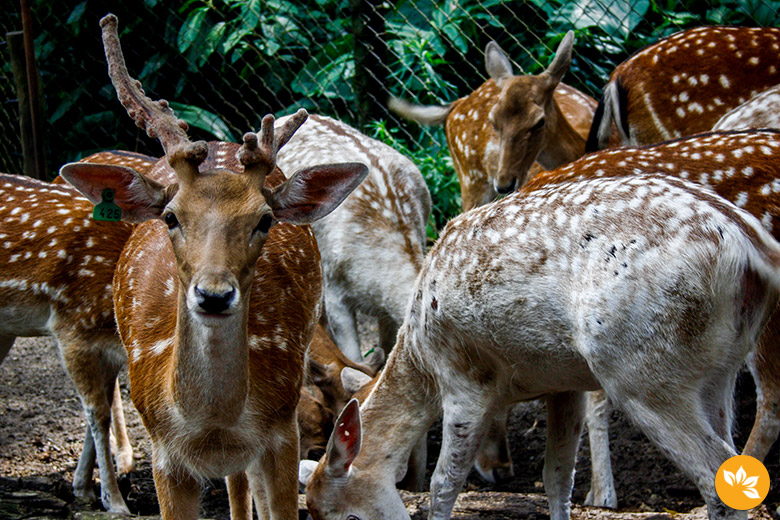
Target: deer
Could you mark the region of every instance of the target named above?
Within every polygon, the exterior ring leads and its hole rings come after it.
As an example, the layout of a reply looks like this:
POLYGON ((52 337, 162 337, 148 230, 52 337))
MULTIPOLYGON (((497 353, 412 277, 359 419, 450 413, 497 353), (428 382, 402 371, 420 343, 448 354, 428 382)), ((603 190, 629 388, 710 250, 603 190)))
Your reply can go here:
MULTIPOLYGON (((356 314, 359 310, 377 318, 379 329, 379 347, 387 352, 392 347, 416 277, 421 267, 426 248, 426 226, 431 210, 431 196, 420 171, 408 158, 383 143, 369 137, 346 124, 328 117, 312 114, 279 153, 276 161, 283 172, 293 172, 312 164, 313 160, 325 162, 361 162, 369 166, 369 176, 333 213, 312 225, 322 258, 324 281, 324 313, 328 331, 338 347, 354 362, 363 362, 357 327, 356 314)), ((287 119, 282 117, 277 124, 284 125, 287 119)))
POLYGON ((160 141, 177 182, 166 186, 128 167, 78 163, 63 165, 59 174, 95 204, 105 189, 112 189, 124 221, 136 224, 117 264, 113 287, 114 308, 119 334, 127 352, 132 399, 152 440, 153 473, 162 518, 197 518, 200 479, 226 477, 232 518, 250 518, 252 503, 260 517, 297 518, 296 461, 298 457, 298 433, 295 414, 303 378, 303 358, 319 317, 322 279, 319 254, 309 223, 330 213, 367 175, 367 166, 357 163, 315 166, 300 171, 286 180, 276 169, 276 154, 308 116, 303 109, 276 133, 271 114, 263 118, 259 134, 247 132, 242 144, 193 142, 186 135, 186 123, 178 119, 164 100, 153 102, 127 72, 118 37, 116 16, 108 15, 100 21, 109 74, 120 101, 138 126, 160 141))
MULTIPOLYGON (((487 44, 485 51, 486 67, 489 78, 472 93, 445 106, 418 106, 392 96, 388 107, 405 118, 428 126, 444 125, 448 147, 460 183, 463 210, 467 211, 492 201, 500 194, 506 194, 523 185, 529 177, 542 169, 551 169, 579 158, 584 153, 585 143, 597 104, 594 99, 561 81, 570 65, 574 40, 573 32, 569 31, 558 46, 555 57, 544 72, 537 75, 523 74, 515 75, 511 62, 505 52, 493 41, 487 44)), ((612 142, 618 143, 616 134, 612 142)))
MULTIPOLYGON (((0 174, 0 221, 4 222, 0 240, 0 262, 5 267, 0 273, 0 317, 0 363, 4 359, 17 337, 52 336, 56 341, 66 373, 73 382, 81 400, 87 423, 83 448, 74 472, 72 486, 75 496, 94 501, 93 470, 97 461, 101 484, 101 504, 111 513, 130 514, 119 489, 117 474, 128 474, 134 467, 133 451, 128 437, 117 375, 125 365, 125 353, 115 328, 111 285, 115 266, 131 228, 125 223, 113 224, 92 220, 92 204, 78 192, 58 178, 51 184, 19 176, 0 174), (116 471, 111 456, 111 445, 115 438, 116 471)), ((132 152, 108 151, 89 155, 83 162, 130 166, 147 171, 156 159, 132 152)))
POLYGON ((611 74, 598 105, 586 146, 588 152, 609 146, 607 141, 614 121, 623 143, 635 146, 655 143, 711 130, 717 121, 729 111, 766 89, 780 83, 780 72, 777 57, 780 50, 780 28, 761 28, 705 26, 679 32, 646 47, 619 64, 611 74))
MULTIPOLYGON (((780 217, 777 209, 780 205, 780 188, 776 189, 780 176, 773 153, 780 148, 780 134, 774 130, 765 129, 760 131, 743 131, 715 132, 674 141, 664 146, 665 150, 672 147, 692 157, 717 157, 729 156, 729 164, 724 168, 714 168, 709 172, 696 173, 686 168, 678 172, 669 163, 658 165, 658 171, 671 175, 681 175, 711 187, 719 194, 753 214, 773 235, 776 239, 780 240, 780 226, 776 223, 780 217), (720 148, 716 154, 713 142, 720 148)), ((780 433, 780 381, 777 374, 780 362, 777 352, 777 336, 780 329, 780 312, 774 312, 757 348, 747 359, 747 364, 756 384, 757 396, 756 418, 742 453, 763 460, 780 433)), ((723 130, 728 126, 737 127, 740 120, 744 126, 751 126, 750 109, 739 118, 739 112, 735 109, 733 118, 724 121, 719 128, 723 130)), ((597 168, 590 167, 583 175, 596 175, 597 168)), ((637 166, 628 159, 625 166, 637 166)), ((539 182, 545 182, 545 175, 541 175, 539 182)))
POLYGON ((439 415, 443 417, 442 449, 431 482, 430 519, 447 519, 495 411, 521 400, 544 398, 547 405, 547 444, 543 478, 552 520, 569 519, 574 463, 583 420, 584 392, 600 389, 695 483, 707 504, 710 518, 747 518, 744 512, 731 510, 720 501, 714 489, 715 473, 723 461, 736 454, 731 435, 733 384, 741 363, 755 345, 777 303, 780 287, 780 246, 758 218, 691 179, 718 170, 740 172, 730 160, 742 149, 742 168, 768 166, 771 160, 760 147, 747 154, 736 137, 732 142, 716 135, 651 147, 597 152, 531 181, 518 192, 452 219, 428 255, 396 344, 376 385, 361 406, 352 400, 338 418, 324 457, 318 463, 302 461, 300 478, 306 482, 307 506, 313 518, 410 518, 393 484, 413 444, 439 415))
POLYGON ((761 92, 742 104, 723 115, 711 129, 715 131, 738 130, 752 128, 780 128, 780 112, 777 108, 780 104, 780 84, 761 92))

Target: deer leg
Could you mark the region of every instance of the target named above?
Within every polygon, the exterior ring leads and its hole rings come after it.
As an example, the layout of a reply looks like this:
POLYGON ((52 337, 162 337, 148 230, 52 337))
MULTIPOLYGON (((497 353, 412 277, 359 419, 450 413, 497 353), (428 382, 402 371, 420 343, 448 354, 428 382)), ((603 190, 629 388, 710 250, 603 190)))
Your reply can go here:
POLYGON ((664 396, 666 386, 643 386, 642 395, 632 395, 629 389, 617 393, 609 392, 612 402, 619 403, 629 418, 695 483, 707 505, 710 520, 728 518, 747 519, 747 511, 737 511, 727 507, 718 497, 715 488, 715 475, 721 463, 737 453, 714 429, 702 411, 707 409, 699 390, 693 386, 677 385, 677 395, 658 398, 652 396, 664 396))
MULTIPOLYGON (((119 488, 113 462, 110 452, 109 432, 111 423, 111 403, 114 395, 116 380, 122 362, 116 362, 106 350, 80 338, 70 338, 63 334, 57 337, 65 366, 81 398, 93 444, 101 481, 101 500, 106 511, 130 515, 119 488)), ((91 480, 91 472, 88 465, 81 467, 81 460, 76 473, 91 480)), ((87 438, 85 438, 85 452, 87 449, 87 438)))
POLYGON ((425 483, 427 456, 427 442, 428 438, 427 433, 422 435, 412 449, 407 466, 407 470, 405 475, 401 481, 397 484, 397 488, 415 492, 420 492, 425 490, 425 483))
POLYGON ((360 341, 357 330, 357 324, 355 312, 350 306, 343 295, 336 291, 328 291, 325 296, 325 302, 326 314, 328 321, 328 332, 336 344, 349 359, 355 362, 362 362, 362 357, 360 346, 360 341))
POLYGON ((113 438, 115 439, 115 458, 118 474, 126 474, 134 469, 133 449, 128 436, 123 408, 122 396, 118 377, 115 381, 114 393, 111 406, 113 438))
POLYGON ((175 474, 168 473, 159 467, 157 460, 156 449, 153 442, 153 476, 162 520, 197 520, 199 511, 199 499, 200 487, 196 478, 182 470, 175 474))
POLYGON ((585 404, 584 394, 580 392, 566 392, 548 396, 546 400, 547 412, 547 435, 543 478, 545 489, 548 499, 551 520, 568 520, 570 516, 570 502, 574 479, 574 471, 577 451, 582 430, 585 404))
MULTIPOLYGON (((743 450, 743 454, 752 456, 760 460, 764 459, 780 433, 780 352, 773 342, 777 336, 768 337, 770 332, 776 332, 777 328, 767 328, 758 346, 757 351, 748 356, 747 363, 755 381, 757 396, 757 406, 755 420, 748 440, 743 450)), ((774 324, 775 320, 774 314, 769 324, 774 324)))
MULTIPOLYGON (((226 482, 229 499, 231 520, 252 520, 252 496, 250 493, 248 478, 245 472, 240 472, 226 477, 226 482)), ((264 517, 260 516, 260 520, 264 517)))
POLYGON ((4 360, 13 345, 15 340, 15 336, 9 335, 0 334, 0 364, 4 360))
MULTIPOLYGON (((255 495, 258 517, 263 519, 265 513, 270 520, 298 520, 298 471, 299 439, 297 425, 294 415, 285 429, 282 424, 284 439, 275 450, 269 450, 260 461, 259 471, 248 471, 251 486, 257 479, 262 485, 264 496, 255 495), (260 476, 256 479, 254 475, 260 476)), ((255 488, 260 486, 254 484, 255 488)))
POLYGON ((511 406, 504 410, 500 410, 491 421, 479 448, 475 464, 475 468, 483 479, 491 483, 501 482, 514 476, 513 466, 510 454, 507 435, 507 425, 511 411, 511 406))
POLYGON ((442 520, 449 519, 456 499, 463 486, 476 457, 482 438, 495 414, 495 407, 486 406, 491 400, 478 390, 469 393, 447 394, 443 395, 443 424, 441 449, 435 470, 431 478, 430 507, 429 520, 442 520))
POLYGON ((82 449, 73 478, 73 492, 76 497, 83 498, 94 501, 96 498, 93 488, 92 476, 95 465, 96 456, 94 442, 91 431, 91 426, 87 423, 82 449))
POLYGON ((609 401, 603 391, 586 393, 586 420, 590 446, 591 468, 591 486, 584 503, 586 505, 613 509, 617 508, 617 498, 611 464, 610 455, 608 427, 609 401))

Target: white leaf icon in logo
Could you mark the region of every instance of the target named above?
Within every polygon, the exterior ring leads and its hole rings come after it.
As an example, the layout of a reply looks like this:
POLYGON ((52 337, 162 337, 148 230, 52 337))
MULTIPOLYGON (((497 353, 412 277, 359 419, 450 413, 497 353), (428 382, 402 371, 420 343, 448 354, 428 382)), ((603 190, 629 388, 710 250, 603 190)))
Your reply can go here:
POLYGON ((748 497, 754 499, 760 499, 761 497, 755 487, 757 485, 759 477, 757 476, 748 476, 746 472, 741 465, 735 474, 724 469, 723 472, 725 481, 731 486, 738 486, 744 488, 742 491, 748 497))
POLYGON ((758 481, 759 476, 755 476, 745 479, 745 480, 742 484, 746 487, 750 488, 755 487, 758 481))

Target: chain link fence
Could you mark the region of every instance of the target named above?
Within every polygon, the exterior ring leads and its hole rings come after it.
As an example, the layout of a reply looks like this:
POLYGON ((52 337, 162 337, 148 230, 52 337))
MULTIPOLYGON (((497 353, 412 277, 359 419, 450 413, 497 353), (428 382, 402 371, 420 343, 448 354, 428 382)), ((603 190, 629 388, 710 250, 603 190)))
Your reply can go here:
MULTIPOLYGON (((441 220, 458 211, 459 196, 441 128, 421 128, 394 118, 385 108, 390 93, 418 103, 442 104, 468 94, 485 80, 483 49, 493 39, 511 56, 518 70, 534 74, 547 65, 562 36, 570 29, 576 32, 575 55, 565 82, 596 98, 614 66, 641 47, 680 29, 711 24, 776 26, 780 20, 780 1, 762 0, 689 1, 653 0, 416 0, 191 0, 187 1, 137 0, 111 7, 120 20, 120 36, 130 74, 141 80, 150 97, 168 99, 178 115, 190 123, 193 138, 237 141, 245 131, 258 128, 264 113, 287 114, 300 107, 343 120, 397 147, 417 161, 429 183, 441 220)), ((31 4, 36 53, 41 76, 45 141, 49 177, 63 164, 97 151, 118 148, 160 156, 162 148, 135 127, 117 101, 107 76, 98 20, 107 12, 104 1, 60 2, 40 0, 31 4)), ((3 41, 0 74, 0 169, 10 173, 22 173, 22 163, 15 84, 7 46, 3 41)), ((0 17, 0 39, 8 32, 22 29, 18 6, 9 6, 0 17)))

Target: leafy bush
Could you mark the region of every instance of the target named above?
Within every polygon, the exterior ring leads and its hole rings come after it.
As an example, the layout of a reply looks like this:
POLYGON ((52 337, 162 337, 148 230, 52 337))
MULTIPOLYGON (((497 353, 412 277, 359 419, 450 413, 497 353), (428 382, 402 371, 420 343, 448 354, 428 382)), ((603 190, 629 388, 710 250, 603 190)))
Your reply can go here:
MULTIPOLYGON (((250 129, 256 129, 264 113, 284 114, 300 107, 335 117, 354 125, 367 119, 357 112, 363 109, 365 92, 355 92, 356 80, 367 73, 380 76, 369 95, 375 106, 383 105, 389 92, 420 103, 447 103, 474 90, 485 78, 483 50, 487 42, 494 39, 525 72, 536 73, 546 66, 565 31, 574 30, 577 38, 573 63, 565 81, 597 97, 613 67, 638 49, 676 31, 703 24, 778 25, 780 1, 770 0, 476 0, 295 0, 181 0, 173 2, 146 0, 115 5, 129 70, 152 97, 170 99, 180 116, 190 123, 193 138, 234 140, 250 129), (379 8, 381 27, 369 27, 368 36, 381 39, 387 50, 369 48, 369 61, 359 61, 353 29, 369 8, 379 8)), ((33 4, 37 54, 43 82, 48 144, 52 174, 60 164, 100 150, 120 148, 158 155, 160 146, 137 130, 123 114, 107 77, 97 22, 105 13, 105 3, 89 0, 74 4, 42 0, 33 4)), ((365 130, 410 156, 425 173, 435 204, 430 236, 460 209, 459 191, 441 129, 421 128, 387 114, 375 119, 365 130)), ((20 26, 18 13, 10 13, 11 22, 20 26)), ((7 61, 2 71, 11 74, 7 61)))

